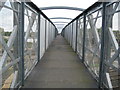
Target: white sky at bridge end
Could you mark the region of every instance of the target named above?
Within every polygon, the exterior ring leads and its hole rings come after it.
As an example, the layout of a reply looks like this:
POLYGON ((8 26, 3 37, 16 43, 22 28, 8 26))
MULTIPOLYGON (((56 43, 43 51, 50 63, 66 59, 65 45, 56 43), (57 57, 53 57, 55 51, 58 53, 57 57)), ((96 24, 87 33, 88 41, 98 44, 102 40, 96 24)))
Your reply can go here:
MULTIPOLYGON (((97 1, 98 0, 88 0, 90 1, 86 0, 71 0, 67 1, 63 0, 30 0, 39 7, 43 7, 56 6, 63 6, 76 7, 85 9, 89 7, 97 1)), ((54 17, 62 17, 75 18, 77 15, 81 13, 80 11, 68 10, 64 10, 58 9, 60 10, 45 10, 43 11, 49 18, 54 17)), ((13 15, 10 13, 13 13, 6 10, 2 9, 1 13, 0 14, 0 19, 3 21, 0 21, 0 27, 2 27, 7 31, 11 30, 9 31, 11 31, 13 27, 13 22, 12 18, 13 20, 13 15), (3 22, 7 20, 9 22, 3 22)), ((118 19, 114 18, 113 29, 116 30, 118 29, 118 19)), ((56 21, 70 22, 70 20, 62 20, 58 19, 60 20, 53 20, 51 21, 58 22, 56 21)), ((118 17, 117 14, 114 16, 118 17)))
MULTIPOLYGON (((34 4, 35 4, 39 7, 43 7, 58 6, 63 6, 74 7, 86 9, 97 1, 98 0, 88 0, 90 1, 86 0, 30 0, 34 2, 34 4)), ((46 15, 47 16, 50 18, 53 17, 63 17, 74 18, 80 14, 81 12, 80 11, 68 10, 58 9, 60 10, 43 10, 43 11, 46 15)), ((55 21, 56 22, 61 20, 51 20, 54 22, 55 21)), ((65 21, 63 20, 62 20, 60 21, 65 21)))

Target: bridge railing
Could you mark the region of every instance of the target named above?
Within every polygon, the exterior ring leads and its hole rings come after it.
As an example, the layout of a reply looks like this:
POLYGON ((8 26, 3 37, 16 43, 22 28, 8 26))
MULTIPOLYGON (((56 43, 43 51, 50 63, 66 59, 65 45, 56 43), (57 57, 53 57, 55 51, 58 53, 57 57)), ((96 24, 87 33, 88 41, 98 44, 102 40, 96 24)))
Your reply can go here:
POLYGON ((14 2, 10 0, 4 0, 4 2, 0 1, 0 89, 3 88, 15 88, 24 85, 24 79, 29 75, 31 71, 40 60, 44 54, 48 47, 51 43, 55 37, 57 33, 57 30, 53 23, 46 17, 44 13, 43 13, 31 2, 21 2, 14 0, 14 2))
POLYGON ((114 88, 119 87, 120 63, 119 54, 120 56, 120 19, 119 21, 120 15, 120 2, 103 2, 105 3, 99 2, 97 2, 84 11, 72 21, 67 25, 66 25, 61 34, 63 35, 70 44, 75 52, 78 54, 81 60, 89 70, 90 72, 97 81, 98 81, 99 87, 104 88, 104 87, 107 88, 111 89, 114 88))

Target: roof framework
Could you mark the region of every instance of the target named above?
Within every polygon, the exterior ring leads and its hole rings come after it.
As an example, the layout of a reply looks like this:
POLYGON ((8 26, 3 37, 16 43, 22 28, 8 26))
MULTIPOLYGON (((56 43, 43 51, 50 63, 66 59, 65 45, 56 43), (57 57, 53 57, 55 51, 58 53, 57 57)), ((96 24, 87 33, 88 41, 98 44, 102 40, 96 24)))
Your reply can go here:
POLYGON ((84 11, 86 9, 74 7, 62 6, 51 6, 49 7, 43 7, 39 9, 43 10, 47 10, 56 9, 65 9, 78 11, 84 11))

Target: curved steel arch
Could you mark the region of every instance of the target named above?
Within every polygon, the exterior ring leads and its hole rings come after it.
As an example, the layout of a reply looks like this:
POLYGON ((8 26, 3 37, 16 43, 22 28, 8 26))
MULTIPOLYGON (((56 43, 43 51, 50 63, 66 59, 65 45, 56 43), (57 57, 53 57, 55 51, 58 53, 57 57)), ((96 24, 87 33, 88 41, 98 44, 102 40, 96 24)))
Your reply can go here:
POLYGON ((78 11, 84 11, 86 9, 74 7, 62 6, 51 6, 49 7, 42 7, 39 9, 44 10, 57 9, 65 9, 78 11))
POLYGON ((72 18, 62 17, 54 17, 49 19, 63 19, 74 20, 72 18))

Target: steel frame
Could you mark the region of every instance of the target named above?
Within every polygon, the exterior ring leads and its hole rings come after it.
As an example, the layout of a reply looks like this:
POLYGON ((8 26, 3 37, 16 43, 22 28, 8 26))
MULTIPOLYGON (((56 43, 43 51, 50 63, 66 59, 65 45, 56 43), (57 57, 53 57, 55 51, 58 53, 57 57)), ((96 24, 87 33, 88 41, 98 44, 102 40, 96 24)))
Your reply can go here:
POLYGON ((64 22, 59 21, 55 22, 52 23, 67 23, 69 22, 64 22))
POLYGON ((61 19, 72 20, 72 18, 64 17, 53 17, 49 19, 61 19))
POLYGON ((74 7, 61 6, 53 6, 49 7, 42 7, 39 9, 44 10, 58 9, 65 9, 78 11, 84 11, 85 9, 74 7))
MULTIPOLYGON (((13 16, 12 23, 13 21, 13 30, 12 30, 7 42, 6 44, 4 33, 3 35, 0 31, 0 47, 0 51, 3 50, 3 52, 0 52, 0 90, 5 83, 3 82, 6 81, 9 77, 9 76, 13 74, 13 77, 11 83, 11 87, 8 88, 14 88, 19 87, 24 85, 24 81, 31 72, 32 70, 35 66, 40 60, 42 56, 41 55, 41 48, 44 48, 45 46, 45 50, 47 49, 46 45, 42 47, 40 42, 42 39, 41 37, 40 39, 42 29, 40 28, 41 26, 40 22, 42 21, 41 16, 43 16, 45 21, 48 21, 45 24, 45 35, 43 35, 49 39, 45 40, 45 43, 49 41, 48 47, 49 46, 55 37, 58 32, 57 33, 57 29, 55 26, 42 11, 40 11, 38 7, 33 4, 32 2, 12 2, 8 1, 10 4, 10 6, 5 5, 5 4, 7 0, 5 2, 1 2, 0 0, 0 12, 2 16, 2 9, 5 8, 6 10, 10 10, 12 12, 13 16), (1 76, 4 76, 4 73, 8 73, 9 72, 10 74, 7 79, 1 76), (49 30, 49 34, 46 30, 46 28, 50 28, 49 30), (48 34, 47 36, 46 34, 47 32, 48 34)), ((7 22, 10 23, 12 22, 7 22)), ((4 32, 6 32, 5 30, 4 32)))
MULTIPOLYGON (((77 20, 80 21, 76 24, 78 24, 77 30, 78 28, 77 40, 77 44, 76 48, 78 48, 77 51, 78 54, 93 76, 99 83, 99 88, 103 88, 106 87, 110 89, 113 88, 111 79, 109 71, 111 69, 115 70, 117 73, 119 70, 119 61, 120 63, 119 56, 119 48, 120 48, 112 29, 113 15, 120 12, 119 10, 120 2, 113 2, 103 3, 97 2, 83 12, 74 19, 67 25, 63 28, 62 35, 70 42, 69 38, 72 37, 69 31, 70 31, 69 27, 71 27, 71 23, 73 23, 77 20), (102 22, 101 27, 102 27, 101 31, 102 29, 101 35, 98 31, 96 26, 99 18, 102 22), (96 66, 96 59, 98 63, 98 64, 97 68, 96 66), (113 51, 110 50, 114 50, 114 54, 112 56, 113 51), (82 19, 83 17, 83 21, 81 21, 82 19), (83 41, 82 42, 82 43, 79 42, 83 41), (81 48, 82 50, 82 51, 80 50, 81 48), (81 57, 82 54, 82 59, 81 57), (102 36, 102 40, 101 38, 102 36), (93 43, 95 44, 92 44, 93 43)), ((75 31, 76 29, 72 30, 75 31)))
MULTIPOLYGON (((114 14, 118 13, 119 15, 120 11, 120 2, 113 2, 103 3, 97 2, 87 9, 82 12, 84 13, 82 13, 74 19, 62 17, 58 17, 52 18, 50 19, 65 19, 72 20, 69 24, 64 27, 62 33, 61 33, 68 41, 72 47, 78 54, 82 60, 82 61, 86 66, 95 79, 99 82, 99 88, 103 88, 105 87, 111 89, 113 88, 112 83, 111 77, 110 76, 109 69, 115 70, 120 72, 119 67, 120 69, 120 52, 119 41, 117 41, 114 33, 112 29, 112 23, 114 14), (97 25, 98 19, 102 19, 101 30, 101 34, 98 30, 97 25)), ((5 40, 4 36, 1 32, 0 35, 0 44, 2 47, 3 53, 0 54, 1 56, 0 61, 0 88, 2 88, 2 86, 7 78, 5 78, 1 77, 4 73, 9 72, 11 68, 12 70, 11 74, 14 74, 11 85, 11 88, 14 88, 18 86, 23 86, 25 78, 29 75, 31 71, 40 60, 48 47, 51 43, 57 34, 57 29, 53 23, 41 12, 37 6, 36 6, 31 2, 10 2, 11 6, 7 6, 6 7, 5 2, 0 2, 0 13, 3 8, 13 11, 13 29, 11 33, 7 42, 7 44, 5 40), (44 24, 44 29, 41 23, 43 20, 44 24), (40 37, 42 36, 44 30, 44 33, 43 38, 40 37), (29 40, 32 39, 31 44, 30 44, 29 40), (42 42, 46 44, 44 46, 42 42), (25 24, 27 21, 27 25, 25 24), (47 44, 48 41, 48 46, 47 44), (20 47, 17 46, 19 45, 20 47)), ((57 8, 60 9, 60 7, 57 8)))

